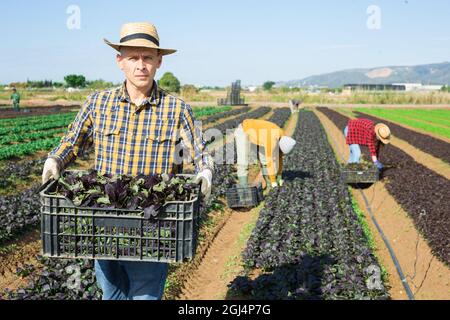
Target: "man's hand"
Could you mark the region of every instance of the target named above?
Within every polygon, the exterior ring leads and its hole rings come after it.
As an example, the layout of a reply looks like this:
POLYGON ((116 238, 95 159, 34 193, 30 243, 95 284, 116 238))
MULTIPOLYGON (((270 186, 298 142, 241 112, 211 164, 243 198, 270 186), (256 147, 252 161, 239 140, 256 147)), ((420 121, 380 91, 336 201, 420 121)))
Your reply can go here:
POLYGON ((44 184, 51 178, 55 179, 56 180, 59 178, 60 174, 60 169, 58 164, 56 160, 52 158, 48 158, 45 163, 44 166, 42 177, 42 184, 44 184))
POLYGON ((375 163, 375 164, 379 171, 383 170, 384 166, 381 162, 377 160, 375 163))
POLYGON ((194 182, 198 184, 201 182, 201 191, 204 197, 204 198, 206 202, 209 198, 211 194, 212 182, 212 173, 210 169, 205 169, 198 173, 194 180, 194 182))

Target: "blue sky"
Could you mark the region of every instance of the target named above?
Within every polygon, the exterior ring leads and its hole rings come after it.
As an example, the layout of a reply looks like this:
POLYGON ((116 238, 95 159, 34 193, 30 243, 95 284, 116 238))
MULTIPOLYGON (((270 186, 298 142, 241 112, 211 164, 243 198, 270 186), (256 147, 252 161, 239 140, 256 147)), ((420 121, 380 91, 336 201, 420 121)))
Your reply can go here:
POLYGON ((410 65, 450 61, 450 0, 318 0, 314 1, 298 0, 259 1, 255 0, 228 0, 224 1, 202 0, 166 0, 162 1, 142 0, 115 1, 55 0, 28 1, 24 0, 2 0, 0 4, 2 39, 0 59, 0 84, 15 81, 50 79, 60 82, 65 75, 72 73, 83 74, 90 80, 100 78, 115 82, 121 81, 123 77, 114 60, 115 52, 103 43, 103 38, 118 42, 120 28, 123 23, 134 21, 149 21, 157 25, 162 47, 179 49, 176 54, 165 57, 157 78, 167 71, 173 72, 183 84, 189 83, 197 85, 226 85, 238 78, 245 84, 260 84, 267 80, 282 81, 302 78, 307 76, 351 68, 397 65, 410 65), (80 29, 67 29, 67 19, 71 16, 66 12, 69 5, 77 5, 80 10, 80 29), (366 22, 373 16, 366 11, 371 4, 377 6, 381 12, 380 29, 369 29, 366 22))

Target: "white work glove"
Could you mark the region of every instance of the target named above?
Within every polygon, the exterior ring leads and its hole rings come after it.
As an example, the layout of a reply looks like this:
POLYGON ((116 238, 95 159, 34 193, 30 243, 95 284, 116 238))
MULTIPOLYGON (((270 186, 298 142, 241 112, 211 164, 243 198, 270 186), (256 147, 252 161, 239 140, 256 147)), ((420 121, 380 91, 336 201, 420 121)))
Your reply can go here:
POLYGON ((201 191, 204 197, 205 201, 207 201, 211 194, 212 182, 212 173, 210 169, 205 169, 200 172, 197 175, 194 180, 194 184, 195 183, 199 184, 201 181, 201 191))
POLYGON ((52 158, 48 158, 45 162, 42 177, 42 184, 45 184, 49 179, 53 177, 53 179, 57 180, 59 178, 60 174, 60 169, 58 164, 56 160, 52 158))
POLYGON ((272 188, 278 187, 278 183, 276 182, 272 182, 271 185, 272 188))

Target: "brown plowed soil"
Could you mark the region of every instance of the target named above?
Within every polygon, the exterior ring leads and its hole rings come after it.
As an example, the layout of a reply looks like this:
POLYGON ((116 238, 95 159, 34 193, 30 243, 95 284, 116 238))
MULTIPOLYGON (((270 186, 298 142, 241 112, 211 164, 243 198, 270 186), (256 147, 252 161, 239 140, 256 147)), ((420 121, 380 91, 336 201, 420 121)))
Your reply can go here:
MULTIPOLYGON (((433 256, 427 243, 415 228, 413 221, 389 193, 381 181, 363 191, 380 226, 391 244, 406 277, 409 285, 414 294, 416 299, 450 299, 450 268, 433 256)), ((352 193, 361 208, 366 213, 366 218, 376 242, 376 253, 381 263, 386 269, 389 274, 390 293, 393 299, 407 299, 406 294, 388 251, 375 226, 371 220, 359 191, 352 189, 352 193)), ((320 112, 315 111, 328 133, 330 142, 338 158, 342 161, 348 158, 348 151, 343 134, 331 121, 320 112)))
POLYGON ((227 263, 230 257, 237 257, 236 265, 239 266, 240 254, 244 248, 239 246, 236 242, 243 229, 248 223, 252 222, 261 208, 261 207, 250 210, 250 212, 233 212, 225 225, 219 233, 210 247, 197 269, 193 271, 185 283, 183 291, 179 298, 182 300, 213 300, 222 299, 226 296, 228 283, 234 279, 236 270, 229 272, 229 267, 227 263))
POLYGON ((0 290, 7 289, 13 290, 16 289, 20 286, 26 284, 26 280, 16 275, 16 268, 29 264, 37 265, 38 263, 35 258, 41 251, 40 233, 39 230, 33 230, 28 233, 19 240, 15 240, 13 245, 11 242, 8 246, 12 246, 8 253, 0 254, 0 290))

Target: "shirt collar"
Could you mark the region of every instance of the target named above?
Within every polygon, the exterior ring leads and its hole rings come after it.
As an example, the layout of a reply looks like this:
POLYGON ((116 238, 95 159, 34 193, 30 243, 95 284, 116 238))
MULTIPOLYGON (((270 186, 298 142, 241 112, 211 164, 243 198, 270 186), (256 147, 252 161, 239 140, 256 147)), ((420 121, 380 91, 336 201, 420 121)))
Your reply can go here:
MULTIPOLYGON (((153 106, 158 106, 158 105, 160 101, 160 91, 156 82, 156 81, 153 80, 152 93, 151 91, 150 97, 146 98, 143 103, 137 110, 139 110, 148 104, 148 105, 153 106)), ((119 95, 119 99, 121 102, 125 101, 131 104, 131 100, 128 93, 126 89, 126 81, 124 81, 124 82, 120 88, 119 95)))

